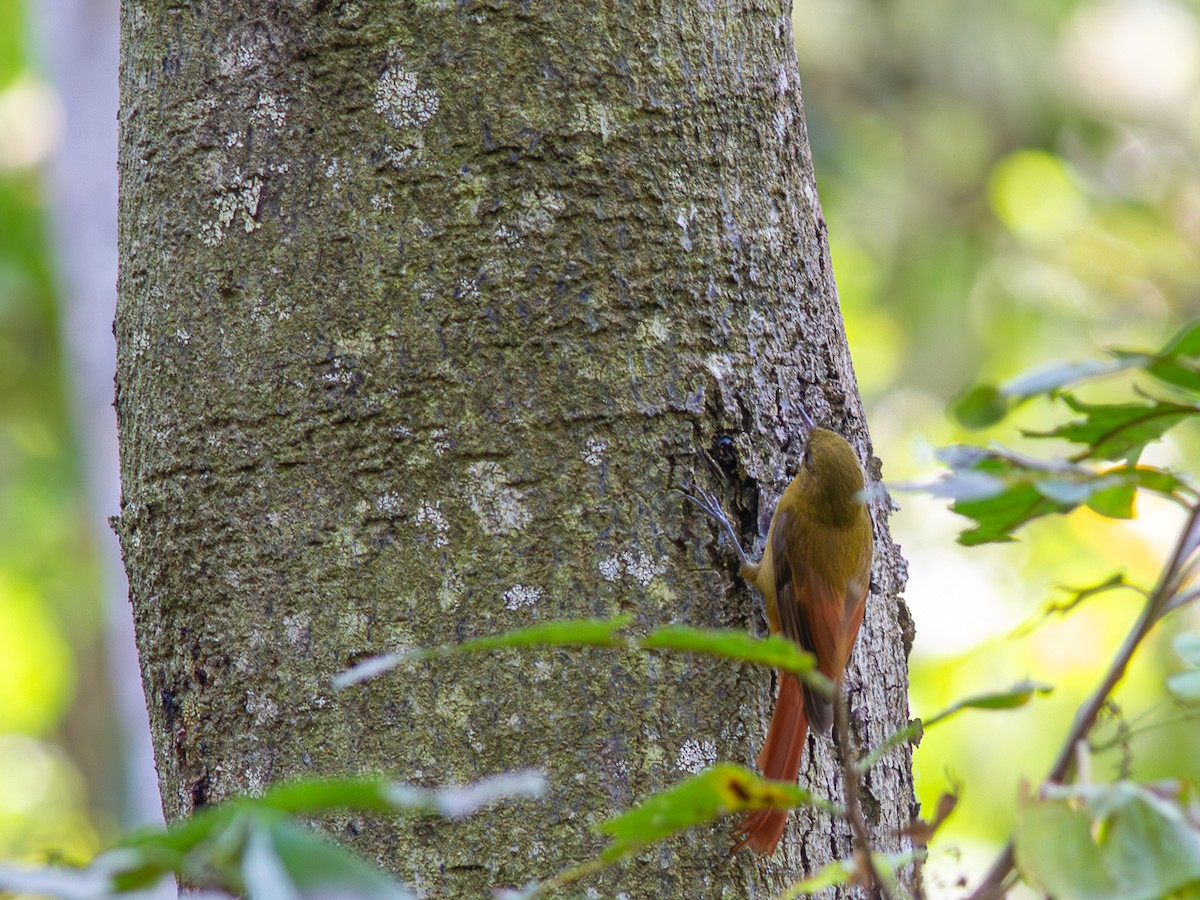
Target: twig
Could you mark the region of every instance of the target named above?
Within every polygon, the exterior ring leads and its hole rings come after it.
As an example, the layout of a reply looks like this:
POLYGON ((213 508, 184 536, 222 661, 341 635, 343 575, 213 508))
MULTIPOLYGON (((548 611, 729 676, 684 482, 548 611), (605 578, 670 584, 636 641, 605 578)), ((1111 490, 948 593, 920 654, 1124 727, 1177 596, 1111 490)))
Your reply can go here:
POLYGON ((859 780, 861 773, 852 756, 849 740, 849 715, 840 679, 836 685, 834 695, 835 726, 837 734, 837 743, 842 763, 845 800, 845 817, 853 833, 857 859, 869 882, 867 888, 874 891, 873 896, 880 897, 884 900, 893 900, 887 884, 878 871, 873 860, 869 829, 862 813, 859 792, 859 780))
MULTIPOLYGON (((1109 696, 1122 678, 1135 651, 1156 623, 1166 614, 1178 606, 1173 602, 1189 567, 1189 559, 1200 543, 1200 504, 1192 509, 1165 569, 1099 686, 1079 709, 1066 739, 1043 784, 1061 783, 1072 773, 1077 743, 1086 739, 1108 701, 1109 696)), ((970 896, 970 900, 992 900, 1002 896, 1014 864, 1014 846, 1010 839, 983 880, 970 896)))

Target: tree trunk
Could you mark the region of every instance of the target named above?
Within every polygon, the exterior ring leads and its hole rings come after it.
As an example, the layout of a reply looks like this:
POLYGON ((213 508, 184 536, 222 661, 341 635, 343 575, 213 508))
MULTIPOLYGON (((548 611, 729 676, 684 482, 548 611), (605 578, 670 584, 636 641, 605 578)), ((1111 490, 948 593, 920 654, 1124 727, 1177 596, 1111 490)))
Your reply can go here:
MULTIPOLYGON (((344 819, 326 823, 331 833, 433 896, 465 897, 547 876, 603 846, 589 827, 716 758, 751 763, 773 702, 768 673, 706 658, 587 652, 506 653, 425 663, 335 695, 329 678, 364 656, 401 647, 448 642, 562 617, 634 614, 637 629, 669 622, 763 630, 761 603, 740 583, 715 531, 674 489, 694 479, 717 488, 749 527, 765 521, 802 445, 798 405, 870 453, 838 309, 806 139, 787 3, 593 3, 126 2, 123 17, 118 404, 124 496, 120 523, 166 814, 174 820, 211 801, 291 776, 374 771, 437 785, 531 764, 546 769, 551 796, 456 823, 344 819), (737 449, 733 479, 720 481, 699 453, 724 433, 737 449)), ((821 816, 799 815, 774 866, 741 854, 727 865, 728 825, 692 831, 595 880, 603 896, 750 896, 849 851, 848 829, 821 816)), ((875 583, 849 679, 856 742, 872 744, 906 721, 907 614, 898 596, 903 570, 878 501, 875 583)), ((913 812, 909 752, 898 749, 872 770, 865 799, 882 848, 913 812)), ((830 743, 811 739, 807 778, 819 793, 840 797, 840 770, 830 743)))

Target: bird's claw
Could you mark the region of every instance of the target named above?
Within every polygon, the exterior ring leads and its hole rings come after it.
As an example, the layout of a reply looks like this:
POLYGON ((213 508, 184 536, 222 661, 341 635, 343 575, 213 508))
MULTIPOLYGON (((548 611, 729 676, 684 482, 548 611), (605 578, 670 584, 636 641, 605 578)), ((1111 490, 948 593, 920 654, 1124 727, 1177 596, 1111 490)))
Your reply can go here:
POLYGON ((716 497, 693 482, 689 485, 688 489, 678 488, 684 497, 693 503, 719 523, 732 541, 734 548, 742 562, 747 562, 748 559, 738 540, 731 521, 723 511, 716 497))

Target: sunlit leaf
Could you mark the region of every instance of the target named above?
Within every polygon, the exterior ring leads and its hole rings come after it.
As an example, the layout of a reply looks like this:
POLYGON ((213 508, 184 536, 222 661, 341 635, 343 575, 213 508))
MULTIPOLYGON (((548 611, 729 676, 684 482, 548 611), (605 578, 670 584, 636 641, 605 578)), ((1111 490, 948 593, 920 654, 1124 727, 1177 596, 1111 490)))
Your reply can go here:
POLYGON ((632 621, 632 616, 625 615, 607 619, 584 619, 553 621, 493 636, 480 637, 465 641, 456 648, 461 651, 472 652, 527 646, 618 646, 623 642, 616 635, 632 621))
POLYGON ((1121 484, 1095 491, 1087 498, 1086 505, 1098 514, 1115 519, 1130 519, 1134 517, 1134 504, 1136 496, 1136 487, 1131 484, 1121 484))
POLYGON ((1023 878, 1036 889, 1056 897, 1069 897, 1084 900, 1131 900, 1164 897, 1188 887, 1190 893, 1200 881, 1200 832, 1177 799, 1178 790, 1151 789, 1129 782, 1048 787, 1043 797, 1022 796, 1019 801, 1015 839, 1015 862, 1023 878))
MULTIPOLYGON (((1200 321, 1187 325, 1159 351, 1110 349, 1104 358, 1053 364, 1025 373, 998 386, 983 384, 972 387, 951 403, 949 411, 959 424, 972 429, 984 428, 1000 421, 1017 405, 1036 396, 1053 396, 1076 384, 1132 370, 1140 370, 1169 385, 1200 394, 1200 321)), ((1096 458, 1122 459, 1134 451, 1116 449, 1112 446, 1100 446, 1095 451, 1096 458)), ((1122 435, 1113 438, 1113 445, 1128 441, 1135 446, 1140 438, 1130 435, 1122 435)))
POLYGON ((390 800, 389 793, 393 783, 383 778, 346 778, 309 779, 275 785, 265 795, 251 802, 271 809, 293 814, 315 814, 342 809, 382 812, 394 810, 395 806, 390 800))
POLYGON ((853 859, 839 859, 826 864, 806 878, 792 884, 780 895, 779 900, 792 900, 803 897, 835 887, 851 883, 856 878, 857 866, 853 859))
POLYGON ((925 730, 943 722, 965 709, 992 710, 1014 709, 1024 705, 1036 696, 1050 694, 1053 690, 1052 685, 1026 680, 1014 684, 1009 690, 972 696, 957 702, 936 714, 924 719, 915 719, 892 733, 855 763, 855 768, 860 772, 868 771, 891 747, 907 743, 919 744, 925 730))
POLYGON ((524 770, 486 777, 466 785, 430 789, 378 778, 346 778, 303 780, 275 786, 260 798, 241 801, 245 805, 272 809, 291 814, 314 815, 335 810, 348 809, 367 812, 411 812, 432 813, 457 818, 470 814, 485 806, 507 799, 537 799, 546 791, 545 777, 536 771, 524 770))
POLYGON ((1172 643, 1175 653, 1191 668, 1168 676, 1165 685, 1170 694, 1182 703, 1200 703, 1200 633, 1186 632, 1176 636, 1172 643))
POLYGON ((644 649, 666 649, 695 652, 766 665, 801 675, 811 672, 815 665, 815 657, 801 650, 794 642, 777 635, 764 639, 757 638, 742 630, 707 630, 669 624, 654 630, 636 643, 644 649))
MULTIPOLYGON (((525 770, 485 777, 465 785, 445 787, 425 792, 430 795, 429 807, 444 816, 455 819, 462 818, 501 801, 516 799, 540 799, 547 789, 546 779, 539 772, 525 770)), ((389 794, 397 808, 403 805, 393 788, 389 794)))
POLYGON ((1107 470, 1108 474, 1119 475, 1141 488, 1169 497, 1178 496, 1180 492, 1186 485, 1179 477, 1168 471, 1149 466, 1139 465, 1107 470))
POLYGON ((1185 632, 1176 635, 1172 642, 1172 646, 1176 654, 1186 663, 1191 666, 1200 667, 1200 633, 1194 632, 1185 632))
POLYGON ((1005 710, 1018 708, 1025 705, 1035 696, 1052 694, 1053 686, 1041 682, 1023 681, 1006 691, 974 696, 958 702, 956 707, 985 710, 1005 710))
POLYGON ((1200 319, 1186 325, 1164 346, 1159 355, 1165 358, 1190 357, 1200 357, 1200 319))
POLYGON ((121 866, 110 865, 114 885, 127 890, 151 885, 166 873, 174 873, 193 883, 218 886, 236 892, 246 889, 252 896, 287 896, 280 880, 286 875, 299 897, 408 897, 413 895, 368 865, 325 841, 321 836, 291 823, 287 816, 314 816, 340 810, 374 813, 408 812, 460 818, 501 800, 539 797, 545 790, 545 779, 536 772, 522 771, 492 776, 467 785, 433 789, 417 787, 378 778, 342 778, 301 781, 276 786, 261 797, 238 798, 203 810, 170 830, 150 829, 127 837, 117 851, 121 866), (343 893, 335 893, 322 873, 332 873, 343 893), (329 854, 318 845, 327 845, 329 854))
POLYGON ((935 715, 922 719, 915 719, 895 731, 856 762, 855 766, 859 772, 867 772, 891 747, 908 743, 919 744, 925 730, 945 721, 966 709, 973 709, 989 711, 1014 709, 1025 705, 1036 696, 1047 695, 1053 691, 1053 686, 1044 683, 1025 680, 1014 684, 1009 690, 970 696, 955 703, 935 715))
POLYGON ((964 500, 973 500, 990 498, 1005 492, 1006 482, 1001 478, 982 472, 965 471, 948 475, 930 484, 920 485, 903 484, 898 487, 922 490, 934 496, 964 500))
POLYGON ((959 542, 968 545, 1012 540, 1015 532, 1030 521, 1046 515, 1067 513, 1085 503, 1101 514, 1123 519, 1131 514, 1136 488, 1151 490, 1182 502, 1188 489, 1177 476, 1158 468, 1128 464, 1099 469, 1083 463, 1051 459, 1046 461, 999 446, 983 447, 955 446, 940 450, 937 457, 952 470, 946 478, 921 488, 937 495, 954 497, 951 510, 976 522, 960 534, 959 542))
POLYGON ((251 829, 242 856, 242 880, 248 900, 265 900, 272 897, 281 900, 298 900, 300 894, 274 847, 268 827, 264 824, 251 829))
POLYGON ((602 856, 607 860, 619 858, 639 847, 687 828, 712 821, 724 815, 765 808, 789 809, 801 805, 819 805, 828 809, 830 805, 795 785, 766 779, 740 766, 723 764, 711 768, 651 797, 630 811, 600 823, 596 829, 614 840, 602 856))
POLYGON ((1182 389, 1194 394, 1200 393, 1200 370, 1195 363, 1186 363, 1173 360, 1159 360, 1146 367, 1147 372, 1159 380, 1174 387, 1182 389))
MULTIPOLYGON (((779 900, 789 900, 821 892, 829 888, 847 884, 861 884, 863 879, 859 874, 857 860, 850 858, 831 862, 808 877, 791 885, 779 896, 779 900)), ((876 872, 891 885, 895 880, 896 872, 924 857, 924 853, 914 852, 902 852, 898 853, 871 853, 872 864, 876 872)))
POLYGON ((1088 445, 1082 458, 1111 459, 1135 458, 1149 442, 1159 440, 1164 433, 1185 419, 1200 414, 1195 406, 1157 400, 1147 403, 1103 404, 1086 403, 1070 395, 1065 395, 1061 398, 1075 412, 1081 413, 1085 416, 1045 432, 1024 432, 1029 436, 1065 439, 1069 442, 1088 445))
POLYGON ((971 445, 959 444, 939 448, 935 454, 938 461, 954 471, 969 471, 988 461, 992 455, 987 448, 971 445))
POLYGON ((1153 361, 1145 366, 1147 372, 1159 380, 1176 387, 1200 394, 1200 321, 1195 321, 1182 328, 1156 356, 1153 361))

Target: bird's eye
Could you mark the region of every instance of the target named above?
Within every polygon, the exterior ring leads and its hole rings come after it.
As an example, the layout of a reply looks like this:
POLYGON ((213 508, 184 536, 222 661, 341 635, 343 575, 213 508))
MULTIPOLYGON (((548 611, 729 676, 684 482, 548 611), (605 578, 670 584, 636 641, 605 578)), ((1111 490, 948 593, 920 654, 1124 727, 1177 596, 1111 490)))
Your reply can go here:
POLYGON ((803 458, 803 465, 808 468, 811 468, 813 461, 811 450, 812 448, 806 447, 803 458))

